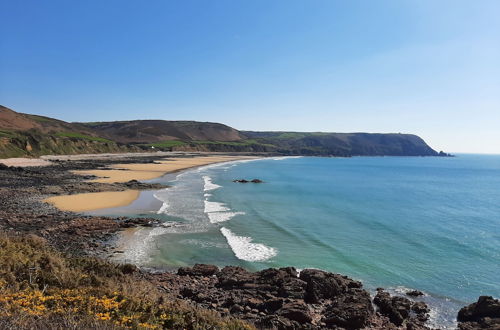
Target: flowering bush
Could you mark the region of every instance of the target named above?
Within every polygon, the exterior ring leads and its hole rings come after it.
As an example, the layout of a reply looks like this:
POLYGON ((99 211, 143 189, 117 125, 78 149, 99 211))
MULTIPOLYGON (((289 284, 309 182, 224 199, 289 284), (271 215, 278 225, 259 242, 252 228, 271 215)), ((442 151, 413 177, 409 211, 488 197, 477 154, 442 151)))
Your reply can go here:
POLYGON ((252 329, 249 325, 238 320, 223 318, 212 312, 195 308, 162 295, 154 285, 131 274, 125 274, 121 271, 122 267, 98 259, 86 258, 73 258, 67 257, 51 249, 42 239, 32 236, 10 237, 0 233, 0 328, 35 329, 51 328, 55 329, 76 328, 97 328, 170 329, 252 329))

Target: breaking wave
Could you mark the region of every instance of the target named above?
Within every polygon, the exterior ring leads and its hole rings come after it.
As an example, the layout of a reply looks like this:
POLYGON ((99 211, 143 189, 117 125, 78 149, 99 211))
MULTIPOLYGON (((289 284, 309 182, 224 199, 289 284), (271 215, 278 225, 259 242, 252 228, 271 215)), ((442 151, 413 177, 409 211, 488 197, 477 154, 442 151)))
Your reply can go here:
POLYGON ((217 189, 221 187, 222 186, 213 183, 211 177, 207 176, 203 176, 204 184, 204 191, 208 191, 217 189))
POLYGON ((238 236, 236 235, 228 229, 223 226, 220 230, 225 237, 229 245, 237 258, 243 260, 252 262, 259 261, 265 261, 277 255, 277 251, 275 248, 269 247, 263 244, 257 243, 252 243, 252 237, 238 236))
POLYGON ((243 215, 246 213, 242 212, 213 212, 207 214, 211 223, 218 223, 227 221, 237 215, 243 215))

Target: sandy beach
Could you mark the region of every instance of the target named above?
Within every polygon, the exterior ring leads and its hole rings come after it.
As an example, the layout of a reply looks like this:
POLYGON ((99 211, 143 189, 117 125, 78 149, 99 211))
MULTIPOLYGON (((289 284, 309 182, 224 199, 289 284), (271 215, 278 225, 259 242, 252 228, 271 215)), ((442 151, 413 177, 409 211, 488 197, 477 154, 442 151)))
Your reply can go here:
POLYGON ((43 200, 53 205, 63 211, 84 212, 86 211, 123 206, 128 205, 138 198, 140 192, 137 190, 125 190, 127 191, 109 192, 85 193, 72 195, 56 196, 43 200))
POLYGON ((83 175, 93 175, 100 178, 90 180, 90 182, 109 183, 118 183, 127 182, 131 180, 149 180, 160 177, 166 174, 190 168, 222 162, 256 158, 247 156, 205 156, 203 157, 190 157, 174 158, 147 164, 116 164, 108 167, 112 169, 100 170, 83 170, 73 171, 73 173, 83 175))
MULTIPOLYGON (((149 180, 160 177, 166 174, 195 167, 207 165, 216 163, 257 158, 249 156, 201 156, 199 157, 184 157, 161 160, 154 163, 138 164, 139 163, 127 164, 117 164, 109 166, 110 169, 92 170, 77 170, 71 172, 80 175, 93 175, 99 177, 88 181, 102 183, 122 183, 134 180, 140 181, 149 180)), ((82 212, 128 205, 138 198, 140 192, 137 190, 127 190, 124 191, 88 193, 50 197, 44 201, 49 203, 64 211, 82 212)))

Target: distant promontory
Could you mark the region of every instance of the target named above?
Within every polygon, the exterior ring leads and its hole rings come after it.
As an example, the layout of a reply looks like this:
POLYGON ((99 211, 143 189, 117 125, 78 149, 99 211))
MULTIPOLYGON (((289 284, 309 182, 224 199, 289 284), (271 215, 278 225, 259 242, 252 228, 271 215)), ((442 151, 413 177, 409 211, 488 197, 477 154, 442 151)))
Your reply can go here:
POLYGON ((331 156, 349 157, 354 156, 450 156, 446 153, 434 151, 421 137, 410 134, 388 133, 333 133, 311 132, 272 132, 240 131, 221 123, 187 121, 145 120, 77 123, 70 123, 47 117, 16 112, 6 107, 0 106, 0 158, 29 156, 33 157, 50 154, 70 154, 116 152, 136 152, 149 150, 170 151, 256 152, 260 152, 287 155, 331 156))

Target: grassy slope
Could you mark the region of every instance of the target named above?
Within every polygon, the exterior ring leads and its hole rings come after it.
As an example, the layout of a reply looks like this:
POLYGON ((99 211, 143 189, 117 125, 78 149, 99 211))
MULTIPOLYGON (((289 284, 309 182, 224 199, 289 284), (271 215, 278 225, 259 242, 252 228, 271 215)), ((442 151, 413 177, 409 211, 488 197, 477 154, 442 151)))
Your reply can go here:
POLYGON ((286 154, 317 155, 352 156, 365 155, 418 156, 436 156, 438 153, 428 146, 422 139, 417 136, 409 134, 381 134, 359 133, 327 133, 315 132, 311 133, 295 132, 252 132, 248 131, 243 133, 248 137, 262 144, 270 144, 275 146, 279 152, 286 154))
POLYGON ((130 265, 115 265, 101 260, 90 258, 73 258, 65 256, 49 247, 44 240, 36 236, 11 236, 0 232, 0 328, 31 329, 66 329, 70 328, 119 329, 125 328, 144 329, 252 329, 249 325, 240 321, 222 317, 212 312, 195 308, 178 301, 171 301, 150 283, 134 275, 135 267, 130 265))
POLYGON ((68 154, 139 151, 155 149, 164 151, 177 150, 187 151, 276 152, 288 155, 306 155, 345 156, 368 155, 420 156, 433 156, 438 154, 417 136, 405 134, 329 133, 279 132, 241 132, 223 124, 181 121, 146 120, 91 123, 69 123, 55 119, 36 115, 22 114, 0 106, 0 158, 27 156, 38 156, 48 154, 68 154))
POLYGON ((276 134, 265 134, 257 133, 241 141, 180 140, 166 140, 157 142, 123 145, 105 138, 70 131, 48 133, 50 134, 33 131, 17 132, 4 130, 0 130, 0 158, 27 156, 37 156, 47 154, 67 154, 136 151, 147 150, 153 147, 158 150, 168 151, 173 150, 197 151, 260 152, 277 152, 290 155, 322 155, 351 156, 360 155, 431 156, 438 155, 424 141, 414 135, 394 134, 373 134, 357 133, 347 134, 325 133, 301 133, 287 132, 276 134))
POLYGON ((122 145, 118 144, 113 141, 106 139, 77 132, 66 131, 46 133, 37 130, 17 131, 0 130, 0 158, 19 157, 29 156, 33 157, 50 154, 69 154, 90 153, 113 152, 140 151, 140 147, 122 145))
POLYGON ((75 132, 59 132, 54 135, 61 137, 66 137, 70 138, 81 139, 91 141, 105 142, 110 143, 114 143, 114 142, 108 139, 103 138, 99 137, 91 136, 75 132))

